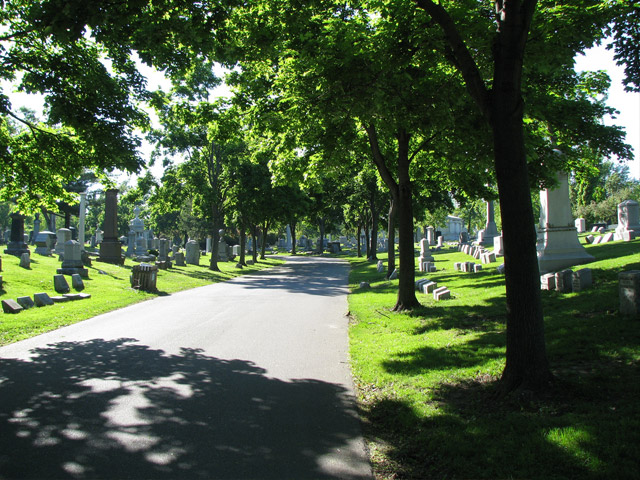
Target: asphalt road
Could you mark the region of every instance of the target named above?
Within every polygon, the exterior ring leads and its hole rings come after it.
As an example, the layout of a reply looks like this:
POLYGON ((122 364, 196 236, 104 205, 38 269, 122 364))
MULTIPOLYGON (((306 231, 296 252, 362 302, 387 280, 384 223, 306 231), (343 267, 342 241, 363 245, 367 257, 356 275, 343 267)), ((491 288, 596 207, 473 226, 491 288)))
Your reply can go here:
POLYGON ((0 348, 0 478, 263 479, 372 478, 355 407, 348 358, 346 303, 348 266, 336 259, 291 257, 285 266, 141 303, 21 342, 0 348))

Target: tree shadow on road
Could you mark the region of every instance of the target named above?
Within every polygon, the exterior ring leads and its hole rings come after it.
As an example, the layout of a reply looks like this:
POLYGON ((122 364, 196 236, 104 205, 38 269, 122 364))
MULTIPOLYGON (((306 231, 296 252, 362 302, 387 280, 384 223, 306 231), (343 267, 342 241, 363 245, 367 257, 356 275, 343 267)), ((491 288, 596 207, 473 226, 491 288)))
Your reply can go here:
MULTIPOLYGON (((178 354, 170 354, 135 343, 135 339, 104 340, 96 339, 83 342, 62 342, 34 350, 32 360, 0 359, 0 478, 332 478, 320 467, 319 458, 343 448, 358 435, 357 416, 348 393, 341 386, 314 380, 283 381, 267 377, 265 370, 247 361, 218 359, 193 349, 184 349, 178 354)), ((345 472, 344 478, 361 478, 345 472)))

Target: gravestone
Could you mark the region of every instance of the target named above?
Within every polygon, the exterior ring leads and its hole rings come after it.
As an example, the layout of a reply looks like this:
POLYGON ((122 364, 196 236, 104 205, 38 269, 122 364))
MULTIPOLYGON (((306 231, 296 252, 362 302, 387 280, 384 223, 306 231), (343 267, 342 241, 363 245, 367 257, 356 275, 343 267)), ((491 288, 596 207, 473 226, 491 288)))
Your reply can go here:
POLYGON ((55 303, 51 299, 47 293, 43 292, 42 293, 38 293, 34 294, 34 302, 37 307, 48 306, 52 305, 55 303))
POLYGON ((122 255, 122 246, 118 238, 117 225, 117 199, 118 189, 110 189, 105 192, 105 208, 104 231, 104 238, 100 244, 99 260, 108 263, 120 265, 124 264, 124 259, 122 255))
POLYGON ((20 257, 24 253, 30 253, 28 246, 24 239, 24 215, 16 213, 10 214, 11 220, 11 228, 9 236, 9 241, 6 248, 3 253, 20 257))
POLYGON ((26 269, 30 269, 31 260, 30 259, 30 254, 28 253, 23 253, 20 258, 20 261, 19 266, 26 269))
POLYGON ((630 271, 622 272, 618 274, 619 284, 619 296, 620 306, 619 310, 621 315, 640 318, 640 270, 632 270, 630 271))
POLYGON ((394 280, 398 279, 398 274, 397 269, 394 269, 392 273, 389 276, 389 280, 394 280))
POLYGON ((544 190, 540 192, 541 207, 540 212, 540 223, 538 233, 541 240, 537 254, 540 272, 545 273, 562 269, 571 266, 593 261, 594 257, 588 254, 583 245, 579 242, 571 211, 569 196, 568 177, 565 172, 557 172, 557 179, 559 184, 556 188, 544 190))
POLYGON ((40 213, 36 213, 35 216, 32 235, 31 238, 31 243, 34 244, 37 237, 40 231, 40 228, 41 222, 39 218, 40 213))
POLYGON ((10 299, 4 299, 6 300, 2 300, 2 308, 4 313, 11 314, 15 314, 21 312, 24 308, 14 300, 10 299))
POLYGON ((618 225, 616 229, 616 239, 622 240, 625 239, 631 239, 635 237, 640 237, 640 211, 638 202, 631 200, 622 201, 618 206, 618 225))
POLYGON ((81 251, 85 251, 85 228, 86 206, 86 199, 87 193, 82 191, 79 195, 80 197, 79 212, 78 235, 77 240, 80 245, 81 251))
POLYGON ((235 256, 240 256, 240 245, 233 245, 232 250, 232 254, 235 256))
POLYGON ((64 244, 64 257, 61 268, 57 269, 57 273, 69 275, 78 274, 86 278, 88 277, 88 270, 84 266, 82 259, 82 253, 81 246, 77 241, 69 240, 64 244))
POLYGON ((494 237, 493 245, 494 249, 493 252, 494 252, 496 256, 503 256, 504 254, 504 247, 503 236, 501 235, 497 235, 499 236, 494 237))
POLYGON ((383 273, 384 271, 384 265, 381 259, 377 263, 377 273, 383 273))
POLYGON ((40 231, 36 237, 35 242, 36 248, 35 253, 44 256, 50 256, 52 253, 52 249, 55 245, 57 237, 55 233, 48 231, 40 231))
POLYGON ((419 270, 421 272, 425 271, 424 266, 425 262, 433 262, 434 258, 431 254, 429 248, 429 239, 421 239, 420 244, 419 270))
POLYGON ((220 236, 218 244, 218 250, 217 257, 218 261, 223 262, 229 261, 229 248, 226 242, 223 237, 223 230, 220 230, 219 233, 220 236))
POLYGON ((56 292, 61 293, 69 293, 70 289, 66 279, 64 275, 60 274, 56 275, 54 275, 54 288, 56 292))
POLYGON ((555 273, 548 273, 541 276, 541 289, 544 290, 550 290, 548 291, 556 290, 556 277, 555 273))
POLYGON ((185 260, 187 264, 192 265, 199 265, 200 256, 200 252, 198 244, 195 240, 189 240, 186 245, 185 249, 186 251, 185 260))
POLYGON ((72 240, 72 233, 70 229, 62 228, 57 231, 57 241, 55 247, 55 255, 64 255, 64 247, 66 242, 72 240))
POLYGON ((77 291, 80 291, 84 289, 84 285, 81 274, 72 274, 72 288, 77 291))
POLYGON ((572 288, 573 292, 576 292, 584 290, 592 286, 592 271, 588 268, 584 268, 572 273, 572 288))
POLYGON ((26 310, 35 306, 34 302, 32 298, 28 296, 24 296, 22 297, 18 297, 16 300, 18 304, 26 310))
POLYGON ((434 245, 436 244, 435 237, 435 231, 434 227, 430 226, 428 226, 426 230, 427 230, 427 234, 426 239, 429 246, 434 245))
POLYGON ((171 263, 169 257, 169 240, 163 238, 159 240, 159 252, 158 261, 164 263, 165 268, 171 268, 171 263))
POLYGON ((461 244, 465 244, 469 242, 469 237, 468 232, 464 231, 459 234, 459 243, 461 244))
POLYGON ((176 267, 177 266, 186 266, 185 261, 185 257, 184 252, 176 252, 173 257, 175 262, 176 267))
POLYGON ((586 220, 583 218, 577 218, 574 223, 577 231, 577 233, 584 233, 586 230, 586 220))
POLYGON ((562 293, 571 293, 573 284, 573 271, 569 269, 563 270, 555 273, 556 279, 556 290, 562 293))

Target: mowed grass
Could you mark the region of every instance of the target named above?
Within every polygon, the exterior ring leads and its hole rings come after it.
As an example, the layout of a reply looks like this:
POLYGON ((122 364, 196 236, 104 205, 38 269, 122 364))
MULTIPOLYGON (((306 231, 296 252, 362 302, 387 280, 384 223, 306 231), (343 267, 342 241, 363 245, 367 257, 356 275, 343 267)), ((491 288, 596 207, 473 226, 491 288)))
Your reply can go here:
MULTIPOLYGON (((219 262, 220 272, 214 272, 208 269, 210 256, 202 256, 199 266, 190 265, 163 270, 159 270, 157 282, 158 291, 153 293, 136 290, 130 287, 130 277, 132 266, 136 264, 127 258, 124 267, 95 261, 88 267, 89 278, 83 280, 85 293, 92 294, 90 299, 59 303, 52 306, 28 309, 16 314, 8 314, 0 313, 0 346, 40 334, 60 327, 72 324, 115 309, 162 295, 168 295, 175 292, 207 285, 284 263, 284 260, 271 257, 256 264, 242 269, 235 268, 235 262, 219 262)), ((45 292, 50 296, 58 295, 54 289, 53 278, 61 264, 57 257, 45 257, 32 253, 30 270, 19 267, 19 258, 11 255, 2 255, 2 273, 3 281, 0 290, 0 300, 17 298, 23 296, 33 297, 34 293, 45 292)), ((71 288, 71 277, 67 275, 67 280, 71 288)))
POLYGON ((410 313, 397 314, 390 311, 396 301, 397 281, 385 281, 373 263, 352 258, 350 309, 352 320, 350 339, 353 371, 376 477, 388 479, 411 478, 498 478, 563 479, 640 478, 640 320, 620 317, 617 273, 627 270, 640 270, 640 240, 586 247, 597 260, 585 266, 593 270, 594 286, 588 291, 566 294, 543 291, 547 348, 556 383, 546 395, 519 392, 503 398, 496 396, 496 384, 504 366, 505 344, 505 298, 504 277, 495 270, 499 264, 484 265, 481 273, 454 272, 453 263, 475 259, 455 250, 434 251, 438 273, 416 274, 417 279, 425 275, 451 290, 453 299, 437 302, 422 293, 416 293, 423 307, 410 313), (361 281, 371 282, 372 290, 358 289, 361 281))

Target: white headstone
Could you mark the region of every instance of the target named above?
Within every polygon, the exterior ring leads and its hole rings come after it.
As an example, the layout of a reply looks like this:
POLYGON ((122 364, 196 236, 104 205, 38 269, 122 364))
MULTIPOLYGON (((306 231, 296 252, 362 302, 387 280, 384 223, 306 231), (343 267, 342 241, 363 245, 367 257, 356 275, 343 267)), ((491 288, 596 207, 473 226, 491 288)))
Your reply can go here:
POLYGON ((198 244, 195 240, 189 240, 186 244, 185 249, 186 251, 185 260, 187 264, 195 265, 199 265, 200 256, 200 252, 198 244))
MULTIPOLYGON (((631 200, 622 201, 618 206, 618 225, 616 229, 616 239, 625 239, 625 233, 633 232, 636 237, 640 236, 640 210, 638 202, 631 200)), ((627 234, 627 238, 631 237, 627 234)))

